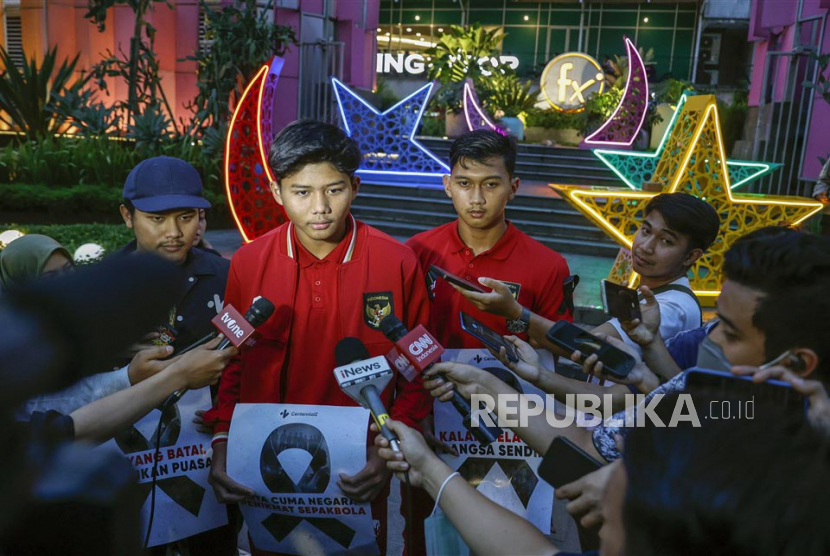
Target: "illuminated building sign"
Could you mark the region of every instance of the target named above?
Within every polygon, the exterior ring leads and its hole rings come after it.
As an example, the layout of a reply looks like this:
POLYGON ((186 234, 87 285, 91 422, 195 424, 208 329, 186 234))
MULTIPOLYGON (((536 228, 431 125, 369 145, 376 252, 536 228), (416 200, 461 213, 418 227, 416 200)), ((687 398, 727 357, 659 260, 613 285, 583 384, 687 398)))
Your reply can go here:
POLYGON ((601 67, 596 60, 589 56, 581 53, 567 53, 556 57, 548 63, 543 72, 541 79, 541 88, 545 97, 554 108, 565 111, 577 111, 583 109, 586 99, 593 93, 602 93, 605 85, 604 74, 601 67))
MULTIPOLYGON (((376 57, 376 70, 378 74, 387 73, 393 73, 415 75, 419 75, 425 73, 429 65, 428 60, 421 54, 414 53, 410 54, 398 53, 378 53, 376 57)), ((504 65, 511 69, 515 70, 519 64, 518 58, 514 56, 499 56, 498 58, 494 57, 482 57, 478 62, 482 69, 482 74, 486 76, 491 75, 490 69, 504 65)))

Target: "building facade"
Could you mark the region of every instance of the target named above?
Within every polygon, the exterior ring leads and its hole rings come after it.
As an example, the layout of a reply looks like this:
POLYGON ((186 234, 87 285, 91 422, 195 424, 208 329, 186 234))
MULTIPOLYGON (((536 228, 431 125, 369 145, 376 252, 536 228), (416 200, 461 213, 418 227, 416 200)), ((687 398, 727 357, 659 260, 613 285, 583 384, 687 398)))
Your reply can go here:
POLYGON ((441 0, 381 0, 378 41, 380 52, 407 49, 415 50, 433 41, 448 25, 477 24, 488 28, 501 27, 506 35, 502 45, 502 54, 515 56, 519 59, 518 75, 538 78, 548 61, 557 55, 566 52, 580 52, 588 54, 601 61, 606 57, 625 56, 624 35, 646 51, 653 48, 656 74, 660 76, 670 75, 683 80, 692 80, 701 15, 700 2, 628 1, 606 2, 589 1, 441 0))
MULTIPOLYGON (((300 45, 289 48, 278 86, 279 109, 274 111, 276 130, 299 117, 318 117, 316 106, 323 106, 319 94, 330 89, 328 78, 333 75, 358 88, 371 89, 374 83, 374 54, 379 0, 278 0, 274 2, 273 18, 276 23, 293 26, 300 45)), ((47 50, 56 46, 58 50, 58 61, 80 54, 77 71, 86 71, 108 52, 128 52, 135 19, 130 7, 118 5, 110 9, 105 30, 101 32, 83 16, 88 9, 86 0, 1 0, 0 5, 0 40, 14 60, 22 61, 24 57, 40 59, 47 50)), ((204 47, 205 19, 199 0, 170 0, 171 8, 158 2, 146 19, 157 29, 155 47, 165 94, 179 117, 187 118, 188 112, 183 106, 197 94, 196 63, 183 59, 204 47)), ((114 98, 127 98, 126 83, 115 81, 109 87, 114 98)), ((218 7, 229 0, 208 1, 218 7)))
POLYGON ((749 96, 748 142, 752 149, 747 155, 758 160, 783 163, 785 168, 769 177, 764 190, 775 193, 792 193, 809 195, 822 166, 821 160, 830 157, 830 103, 815 88, 805 87, 805 82, 815 83, 823 68, 825 77, 830 79, 830 69, 820 67, 817 56, 830 54, 830 0, 752 0, 749 38, 755 56, 749 96))

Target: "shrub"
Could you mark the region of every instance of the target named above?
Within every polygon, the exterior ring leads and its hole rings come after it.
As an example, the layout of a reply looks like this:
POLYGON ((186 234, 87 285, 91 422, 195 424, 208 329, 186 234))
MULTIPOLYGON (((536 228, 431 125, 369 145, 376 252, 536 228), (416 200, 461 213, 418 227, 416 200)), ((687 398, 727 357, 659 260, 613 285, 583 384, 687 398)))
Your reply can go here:
POLYGON ((72 255, 79 246, 88 243, 96 243, 104 248, 106 254, 111 254, 134 239, 132 231, 122 224, 81 224, 59 225, 54 224, 42 225, 5 224, 0 226, 0 232, 11 229, 18 230, 27 234, 41 234, 51 237, 63 245, 72 255))
POLYGON ((552 129, 582 129, 584 118, 583 113, 565 112, 553 109, 546 109, 534 108, 526 111, 526 118, 525 122, 528 127, 540 127, 552 129))
MULTIPOLYGON (((0 210, 5 212, 40 213, 52 216, 68 216, 86 213, 90 214, 117 217, 119 207, 122 201, 122 186, 95 184, 87 184, 70 187, 56 187, 39 184, 0 184, 0 210)), ((229 211, 227 199, 224 195, 211 191, 205 191, 205 196, 213 205, 208 214, 209 220, 226 224, 229 219, 229 211)))

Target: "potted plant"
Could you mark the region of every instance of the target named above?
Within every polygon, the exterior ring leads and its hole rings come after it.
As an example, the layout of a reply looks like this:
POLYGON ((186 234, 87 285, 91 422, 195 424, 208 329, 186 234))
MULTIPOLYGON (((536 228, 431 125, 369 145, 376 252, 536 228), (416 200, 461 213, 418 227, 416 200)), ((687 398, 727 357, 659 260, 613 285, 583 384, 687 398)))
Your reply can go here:
POLYGON ((500 29, 486 30, 479 26, 465 26, 451 25, 447 33, 441 36, 435 46, 423 51, 427 61, 429 79, 438 81, 441 87, 434 97, 432 107, 445 113, 446 133, 447 137, 456 137, 468 130, 462 113, 463 85, 465 79, 471 78, 478 89, 486 79, 492 75, 490 70, 482 68, 478 61, 499 56, 498 50, 505 35, 500 29))
POLYGON ((516 75, 500 75, 485 82, 483 90, 484 103, 491 113, 500 118, 500 121, 506 129, 520 140, 524 140, 524 123, 522 119, 529 110, 533 109, 536 102, 536 91, 531 92, 532 82, 528 81, 523 83, 516 75))

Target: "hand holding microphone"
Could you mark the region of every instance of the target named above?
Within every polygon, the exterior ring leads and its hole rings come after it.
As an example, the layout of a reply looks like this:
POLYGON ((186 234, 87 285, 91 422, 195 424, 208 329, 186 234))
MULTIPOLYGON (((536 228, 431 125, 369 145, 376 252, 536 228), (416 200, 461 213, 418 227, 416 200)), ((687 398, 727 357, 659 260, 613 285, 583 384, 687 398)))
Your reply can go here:
MULTIPOLYGON (((225 337, 219 340, 215 339, 207 345, 215 345, 215 350, 225 350, 231 345, 238 348, 252 336, 256 328, 265 323, 271 316, 275 309, 274 305, 267 299, 263 297, 258 297, 243 317, 232 305, 226 305, 222 311, 211 321, 225 337)), ((173 393, 164 403, 164 407, 168 407, 178 402, 189 388, 183 388, 173 393)), ((190 351, 194 346, 190 347, 183 351, 190 351)), ((226 363, 230 360, 228 356, 226 363)))
MULTIPOLYGON (((380 324, 380 330, 388 339, 395 343, 396 349, 387 355, 404 375, 411 381, 414 376, 428 370, 439 361, 444 349, 424 327, 419 325, 411 333, 400 320, 392 314, 382 320, 380 324), (405 358, 413 369, 414 374, 402 364, 401 357, 405 358)), ((502 429, 496 426, 490 427, 481 422, 475 427, 472 422, 472 409, 468 401, 459 392, 454 392, 451 402, 453 406, 462 416, 462 421, 464 425, 482 445, 487 445, 495 441, 503 433, 502 429)))
POLYGON ((385 424, 389 416, 380 395, 395 375, 382 355, 370 359, 368 350, 361 340, 353 337, 342 338, 335 348, 335 358, 338 366, 334 370, 334 375, 341 389, 356 402, 363 407, 369 409, 379 431, 389 442, 393 450, 399 450, 398 440, 385 424))

